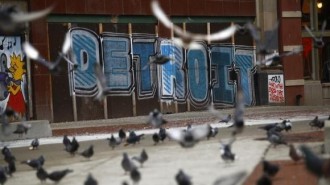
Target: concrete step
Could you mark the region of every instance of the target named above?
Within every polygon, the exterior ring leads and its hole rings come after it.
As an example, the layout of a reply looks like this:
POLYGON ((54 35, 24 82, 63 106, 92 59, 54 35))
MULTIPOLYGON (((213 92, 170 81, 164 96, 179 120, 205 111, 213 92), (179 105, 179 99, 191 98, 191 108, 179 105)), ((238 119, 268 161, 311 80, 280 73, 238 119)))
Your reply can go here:
POLYGON ((31 128, 27 131, 27 134, 22 134, 24 135, 20 136, 17 134, 13 134, 13 133, 16 129, 17 125, 21 122, 14 122, 9 124, 4 133, 2 126, 1 128, 0 126, 0 141, 10 141, 22 139, 31 139, 45 137, 51 137, 52 135, 52 130, 50 126, 49 120, 34 120, 30 121, 26 121, 27 124, 31 124, 31 128))

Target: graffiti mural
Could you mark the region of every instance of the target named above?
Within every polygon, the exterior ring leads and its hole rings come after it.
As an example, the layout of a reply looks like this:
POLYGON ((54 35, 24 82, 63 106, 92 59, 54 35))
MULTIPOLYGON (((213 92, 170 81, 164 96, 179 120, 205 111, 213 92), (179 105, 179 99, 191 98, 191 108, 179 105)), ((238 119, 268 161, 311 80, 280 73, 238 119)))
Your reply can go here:
POLYGON ((280 75, 268 75, 268 99, 269 103, 283 103, 285 102, 284 93, 284 78, 282 74, 280 75))
POLYGON ((192 106, 199 108, 206 108, 211 101, 216 105, 227 104, 233 105, 235 101, 235 85, 239 82, 242 86, 246 105, 254 105, 253 77, 255 62, 255 51, 252 47, 218 44, 208 46, 205 42, 199 42, 199 47, 187 50, 177 45, 170 40, 163 38, 158 38, 154 35, 146 34, 135 34, 131 35, 106 32, 99 36, 92 31, 82 28, 73 28, 71 31, 73 55, 77 61, 79 66, 77 70, 70 72, 71 87, 77 96, 94 96, 97 91, 95 77, 93 74, 93 64, 98 61, 103 67, 107 82, 108 95, 119 96, 125 96, 130 95, 136 89, 138 99, 143 99, 154 98, 157 92, 160 100, 185 102, 189 99, 192 106), (149 59, 156 55, 162 55, 170 57, 170 61, 162 65, 150 64, 149 59))
POLYGON ((25 59, 23 53, 21 49, 21 37, 17 36, 2 36, 0 39, 1 42, 0 47, 0 60, 1 58, 0 67, 0 112, 2 112, 7 106, 10 107, 22 116, 26 115, 27 94, 26 87, 27 83, 26 76, 26 72, 25 59))

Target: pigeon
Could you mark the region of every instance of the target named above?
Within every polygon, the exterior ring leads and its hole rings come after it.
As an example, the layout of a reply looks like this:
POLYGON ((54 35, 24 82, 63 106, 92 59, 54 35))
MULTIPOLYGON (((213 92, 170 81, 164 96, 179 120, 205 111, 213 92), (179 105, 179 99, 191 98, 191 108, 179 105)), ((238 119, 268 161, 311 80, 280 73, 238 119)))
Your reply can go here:
POLYGON ((146 149, 143 149, 140 155, 141 156, 136 156, 132 157, 132 159, 138 161, 140 164, 142 168, 145 161, 146 162, 148 159, 148 155, 145 150, 146 149))
POLYGON ((63 141, 62 142, 65 147, 71 144, 71 142, 67 135, 64 135, 63 137, 63 141))
POLYGON ((268 174, 264 173, 263 173, 261 177, 258 179, 256 184, 259 185, 272 185, 272 181, 268 174))
POLYGON ((280 168, 279 165, 273 164, 265 160, 263 162, 263 172, 267 174, 271 177, 274 177, 278 172, 280 168))
POLYGON ((267 138, 270 143, 275 147, 278 145, 282 144, 287 145, 287 143, 284 138, 282 134, 281 133, 276 131, 273 129, 272 129, 268 131, 267 134, 267 138))
POLYGON ((126 142, 125 146, 130 145, 128 144, 132 144, 135 145, 135 144, 140 142, 141 138, 145 135, 144 134, 136 135, 134 131, 131 131, 127 139, 126 138, 126 142))
POLYGON ((7 106, 5 110, 0 115, 2 126, 1 125, 2 131, 2 132, 4 135, 8 135, 10 134, 8 129, 9 127, 9 119, 21 120, 21 119, 20 115, 11 108, 12 107, 7 106))
POLYGON ((16 173, 16 168, 15 161, 13 160, 9 162, 7 166, 3 167, 5 168, 6 175, 7 173, 11 178, 12 176, 12 175, 15 171, 16 173))
POLYGON ((166 130, 165 128, 160 128, 158 133, 159 135, 160 141, 162 141, 162 142, 166 139, 167 135, 166 130))
POLYGON ((107 138, 107 139, 109 142, 109 146, 113 149, 117 146, 121 144, 121 139, 119 138, 115 138, 113 135, 112 133, 110 138, 107 138))
POLYGON ((188 48, 192 48, 196 46, 194 41, 200 40, 211 41, 221 40, 225 40, 232 37, 238 29, 237 25, 232 24, 231 26, 225 29, 215 33, 205 35, 192 33, 181 28, 172 23, 165 13, 161 8, 158 1, 157 0, 153 0, 151 3, 151 8, 154 15, 163 25, 169 29, 173 30, 175 34, 179 36, 181 38, 177 38, 173 41, 186 49, 188 48))
POLYGON ((292 130, 292 124, 290 120, 283 120, 281 123, 282 128, 287 132, 292 130))
POLYGON ((316 117, 315 115, 315 118, 310 122, 309 123, 310 127, 312 128, 316 127, 314 128, 322 129, 324 126, 324 121, 323 120, 319 120, 317 115, 316 117))
POLYGON ((134 184, 138 184, 141 179, 141 173, 137 170, 139 169, 135 168, 134 169, 130 171, 130 177, 134 183, 134 184))
POLYGON ((227 114, 229 115, 224 119, 220 120, 219 123, 226 123, 230 122, 232 117, 231 114, 227 114))
POLYGON ((21 161, 21 164, 26 164, 34 169, 38 169, 38 168, 42 167, 45 161, 44 157, 43 156, 42 154, 41 156, 38 156, 40 157, 36 159, 24 160, 26 161, 21 161))
POLYGON ((4 169, 1 165, 0 167, 0 184, 3 185, 4 185, 7 180, 6 172, 5 171, 5 167, 4 169))
POLYGON ((304 145, 303 145, 298 149, 300 149, 304 156, 305 161, 305 165, 308 171, 309 171, 313 174, 318 177, 329 177, 330 173, 330 162, 329 160, 325 160, 316 155, 310 148, 304 145))
POLYGON ((72 173, 74 171, 70 169, 64 169, 66 170, 54 171, 48 174, 47 178, 48 176, 48 180, 49 179, 57 183, 61 181, 68 173, 72 173))
POLYGON ((79 147, 79 144, 75 137, 74 136, 70 144, 66 145, 66 151, 69 152, 73 157, 77 151, 79 147))
POLYGON ((69 52, 71 45, 71 41, 70 32, 67 32, 65 36, 64 42, 62 48, 62 50, 57 57, 55 61, 56 62, 50 62, 40 56, 39 52, 28 42, 24 42, 22 46, 24 53, 31 59, 46 67, 52 73, 57 73, 61 70, 59 65, 62 59, 63 59, 68 63, 73 66, 73 69, 77 68, 77 64, 69 60, 65 55, 69 52))
POLYGON ((268 131, 272 129, 277 130, 275 131, 280 132, 284 129, 277 123, 270 123, 272 124, 268 124, 258 127, 258 129, 262 129, 263 130, 268 131))
POLYGON ((313 39, 314 43, 314 47, 319 48, 325 47, 324 46, 325 44, 323 40, 323 35, 326 28, 327 22, 328 21, 324 20, 322 26, 320 36, 318 37, 315 36, 307 25, 304 25, 305 29, 308 33, 313 39))
POLYGON ((237 98, 235 106, 233 122, 234 122, 232 126, 234 127, 234 130, 232 131, 232 135, 235 136, 243 131, 245 125, 244 120, 244 107, 245 109, 244 102, 244 96, 243 92, 241 88, 242 87, 238 85, 237 88, 237 98))
POLYGON ((80 153, 79 154, 84 157, 88 159, 90 159, 94 154, 94 149, 93 145, 90 145, 89 148, 88 148, 82 152, 80 153))
POLYGON ((245 171, 240 171, 235 173, 234 173, 217 179, 213 184, 214 185, 237 185, 247 174, 247 172, 245 171))
POLYGON ((211 139, 209 138, 214 137, 218 134, 218 128, 214 127, 211 127, 211 125, 207 125, 209 126, 209 131, 207 137, 207 139, 211 139))
POLYGON ((163 55, 154 55, 156 56, 151 56, 149 61, 150 65, 152 63, 159 65, 161 65, 165 64, 171 60, 173 60, 173 59, 167 56, 163 55))
POLYGON ((223 143, 225 142, 220 141, 221 146, 220 149, 220 154, 222 159, 226 162, 233 162, 235 160, 236 156, 236 155, 232 153, 231 148, 232 143, 236 140, 234 136, 233 138, 230 139, 228 143, 223 143))
POLYGON ((126 135, 125 131, 121 128, 118 132, 118 135, 121 140, 122 140, 126 139, 126 135))
POLYGON ((292 51, 284 52, 280 54, 276 53, 275 53, 269 57, 265 57, 265 59, 264 59, 259 62, 257 62, 258 65, 275 66, 281 65, 280 64, 280 62, 283 57, 285 57, 295 55, 301 53, 303 49, 301 48, 294 48, 292 51))
POLYGON ((125 174, 128 172, 132 171, 133 169, 137 168, 133 162, 133 160, 132 162, 125 151, 123 154, 123 158, 121 162, 121 165, 125 172, 125 174))
POLYGON ((31 128, 31 124, 29 124, 25 122, 20 122, 22 123, 17 124, 16 130, 12 133, 17 134, 20 136, 18 137, 22 137, 23 134, 27 134, 27 131, 31 128))
POLYGON ((94 70, 96 78, 97 85, 98 91, 97 95, 94 98, 94 99, 100 101, 98 102, 102 102, 105 98, 108 91, 110 91, 110 89, 111 88, 107 87, 107 80, 105 74, 104 74, 101 66, 100 63, 96 62, 94 65, 94 70))
POLYGON ((184 130, 174 129, 167 133, 167 134, 169 137, 171 139, 178 142, 183 148, 192 148, 197 143, 204 138, 206 138, 209 132, 209 127, 206 125, 202 125, 204 126, 195 127, 190 129, 184 130))
POLYGON ((6 35, 21 34, 27 29, 27 23, 41 18, 44 17, 52 11, 53 7, 54 6, 51 6, 45 9, 38 11, 26 13, 23 12, 18 6, 14 5, 6 5, 2 4, 0 7, 0 32, 6 35))
POLYGON ((36 139, 33 139, 30 145, 30 148, 28 149, 33 150, 38 149, 39 145, 39 141, 38 138, 34 138, 36 139))
POLYGON ((88 174, 86 181, 85 179, 84 185, 98 185, 98 184, 97 180, 93 177, 91 173, 89 173, 89 176, 88 174))
POLYGON ((154 145, 157 145, 159 143, 160 139, 160 137, 158 133, 154 133, 152 136, 153 142, 154 140, 154 145))
POLYGON ((180 171, 176 174, 175 179, 178 185, 192 185, 191 178, 191 177, 184 173, 183 170, 178 170, 180 171))
POLYGON ((41 183, 45 181, 46 181, 47 177, 48 177, 48 173, 41 167, 40 166, 37 170, 36 174, 37 178, 41 181, 41 183))
POLYGON ((163 125, 167 123, 167 122, 163 117, 162 113, 160 112, 156 109, 153 110, 153 111, 149 113, 149 115, 147 123, 151 125, 154 128, 159 128, 163 125))
POLYGON ((293 144, 290 144, 289 147, 290 148, 289 151, 289 155, 292 160, 296 162, 302 159, 303 156, 302 155, 301 151, 296 149, 293 144))
POLYGON ((4 159, 8 164, 12 162, 12 161, 16 161, 16 158, 15 157, 7 146, 6 146, 2 149, 2 153, 4 157, 4 159))

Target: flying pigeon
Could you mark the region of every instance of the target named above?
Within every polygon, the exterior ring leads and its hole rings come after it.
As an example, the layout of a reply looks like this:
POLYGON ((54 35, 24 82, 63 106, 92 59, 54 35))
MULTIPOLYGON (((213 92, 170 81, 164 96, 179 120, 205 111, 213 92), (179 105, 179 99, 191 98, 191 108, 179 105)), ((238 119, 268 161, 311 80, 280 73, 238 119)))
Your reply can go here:
POLYGON ((93 177, 91 173, 90 172, 86 179, 84 183, 84 185, 98 185, 98 184, 97 180, 93 177))
POLYGON ((152 63, 159 65, 161 65, 165 64, 171 60, 173 59, 169 57, 164 55, 154 55, 156 56, 151 56, 149 61, 150 65, 152 63))
POLYGON ((45 9, 39 11, 24 13, 18 6, 14 5, 3 5, 3 3, 0 7, 0 32, 7 35, 20 34, 27 28, 27 23, 41 18, 44 17, 52 11, 53 7, 54 6, 51 6, 45 9))
POLYGON ((39 145, 39 140, 40 139, 37 138, 33 139, 30 145, 30 148, 28 149, 33 150, 38 149, 39 145))
POLYGON ((41 56, 40 55, 38 51, 28 42, 24 42, 22 46, 24 52, 28 57, 42 65, 49 69, 52 73, 56 73, 60 71, 60 67, 59 64, 63 58, 68 64, 69 64, 73 66, 74 70, 77 66, 77 64, 69 60, 65 55, 69 52, 71 44, 71 39, 69 31, 68 33, 66 33, 65 39, 62 48, 62 50, 57 57, 55 61, 56 62, 50 62, 41 56))
POLYGON ((234 138, 236 137, 232 137, 227 143, 225 143, 221 141, 220 142, 221 145, 220 150, 220 154, 222 159, 226 162, 232 162, 236 159, 236 155, 231 151, 231 146, 236 139, 234 138))
POLYGON ((98 92, 94 99, 100 101, 101 103, 105 97, 107 92, 110 90, 108 86, 107 88, 107 81, 106 77, 103 72, 101 65, 97 62, 94 65, 94 70, 96 78, 97 88, 98 88, 98 92))
POLYGON ((175 179, 178 185, 192 185, 191 178, 191 177, 184 173, 183 170, 178 170, 180 171, 176 174, 175 179))
POLYGON ((131 159, 129 158, 127 153, 125 151, 123 154, 123 158, 121 162, 121 165, 125 172, 125 174, 128 172, 132 171, 133 169, 137 168, 131 159))
POLYGON ((220 112, 221 111, 216 110, 212 102, 211 104, 208 108, 208 110, 212 115, 216 116, 219 121, 220 119, 219 123, 226 123, 230 122, 232 118, 231 114, 226 115, 222 115, 224 114, 220 112))
POLYGON ((49 179, 57 183, 61 181, 68 173, 72 173, 74 171, 70 169, 66 169, 64 170, 54 171, 48 174, 48 179, 49 179))
POLYGON ((214 137, 218 134, 218 128, 216 127, 212 127, 212 126, 208 124, 209 128, 209 132, 207 136, 207 139, 211 139, 209 138, 214 137))
POLYGON ((177 141, 182 147, 186 148, 190 148, 194 146, 197 143, 204 138, 206 138, 209 132, 209 127, 206 125, 202 125, 204 126, 195 127, 190 129, 184 130, 174 129, 168 132, 167 133, 170 139, 177 141))
POLYGON ((281 65, 280 64, 280 62, 283 57, 285 57, 298 54, 302 52, 303 49, 301 48, 295 48, 291 51, 289 51, 281 53, 282 54, 275 53, 271 56, 269 57, 265 57, 265 59, 264 59, 259 62, 257 62, 258 65, 275 66, 281 65))
POLYGON ((12 133, 17 134, 20 136, 18 137, 22 137, 23 134, 27 134, 27 131, 31 128, 31 124, 29 124, 25 122, 22 122, 18 124, 17 123, 16 130, 12 133))
POLYGON ((38 168, 42 167, 45 161, 44 156, 42 155, 40 156, 36 159, 31 159, 23 161, 21 161, 21 164, 26 164, 34 169, 38 169, 38 168))
POLYGON ((107 138, 107 139, 109 142, 109 146, 113 149, 117 146, 121 144, 121 139, 119 138, 115 138, 113 135, 112 133, 110 138, 107 138))
POLYGON ((325 44, 323 40, 323 35, 326 28, 327 22, 328 21, 324 20, 322 26, 320 36, 318 37, 315 36, 307 25, 304 25, 305 29, 308 33, 313 39, 314 43, 314 47, 320 48, 324 47, 325 44))
POLYGON ((167 122, 163 117, 162 113, 160 112, 156 109, 153 110, 153 111, 149 113, 149 115, 147 123, 151 125, 151 126, 155 128, 159 128, 164 124, 168 123, 167 122))
POLYGON ((141 179, 141 173, 137 170, 139 169, 135 168, 131 170, 130 173, 130 177, 134 183, 134 184, 138 184, 141 179))
POLYGON ((173 41, 177 42, 176 43, 181 45, 181 46, 186 48, 195 46, 193 45, 194 41, 204 40, 207 41, 225 40, 233 36, 234 34, 237 30, 237 25, 232 25, 224 30, 214 33, 205 35, 192 33, 188 31, 185 31, 181 28, 172 23, 165 13, 161 8, 158 1, 157 0, 153 0, 151 3, 151 8, 154 15, 163 25, 169 29, 173 29, 174 33, 180 37, 173 41))
POLYGON ((45 181, 46 181, 47 177, 48 177, 48 173, 45 171, 47 170, 45 170, 41 167, 40 166, 37 170, 36 174, 37 178, 41 181, 41 183, 45 181))
POLYGON ((145 161, 146 162, 148 159, 148 155, 145 150, 146 149, 143 149, 140 155, 141 156, 136 156, 132 157, 132 159, 138 161, 140 164, 142 168, 145 161))
POLYGON ((80 153, 79 154, 84 157, 88 159, 90 159, 94 154, 94 149, 93 145, 90 145, 89 148, 88 148, 82 152, 80 153))
POLYGON ((267 174, 272 177, 273 177, 277 174, 280 169, 279 165, 275 164, 273 164, 265 160, 263 160, 263 172, 267 174))

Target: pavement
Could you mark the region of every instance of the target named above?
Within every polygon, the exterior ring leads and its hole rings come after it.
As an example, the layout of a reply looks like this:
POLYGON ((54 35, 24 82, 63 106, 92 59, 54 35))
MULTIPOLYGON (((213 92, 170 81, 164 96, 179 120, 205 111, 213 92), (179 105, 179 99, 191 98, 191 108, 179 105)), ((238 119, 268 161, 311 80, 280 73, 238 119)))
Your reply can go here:
MULTIPOLYGON (((256 140, 256 138, 265 137, 265 132, 256 128, 261 124, 271 123, 280 121, 280 118, 286 119, 290 119, 293 124, 293 130, 291 134, 311 131, 307 123, 317 115, 324 120, 328 117, 330 110, 330 106, 301 106, 297 107, 283 106, 266 106, 262 107, 248 107, 245 114, 247 125, 243 133, 239 135, 232 147, 232 151, 239 157, 232 163, 226 163, 221 159, 219 149, 220 146, 219 141, 226 142, 230 136, 231 129, 225 124, 217 124, 218 120, 207 111, 191 112, 165 115, 165 117, 170 123, 169 131, 183 127, 188 123, 193 123, 193 126, 204 123, 209 123, 213 126, 220 127, 218 136, 209 140, 204 140, 200 142, 194 147, 189 149, 185 149, 175 142, 166 140, 164 143, 154 146, 150 135, 156 131, 145 126, 146 116, 140 116, 136 117, 104 120, 85 121, 61 123, 50 123, 53 133, 57 130, 70 130, 79 128, 94 127, 116 127, 126 125, 142 125, 138 133, 143 133, 147 134, 140 144, 133 146, 120 146, 112 151, 105 138, 109 137, 111 133, 93 133, 89 132, 87 136, 83 133, 77 133, 76 137, 80 144, 79 152, 85 149, 92 144, 94 145, 95 153, 91 160, 86 160, 79 156, 72 157, 63 150, 62 140, 62 136, 43 138, 40 139, 41 147, 37 150, 32 151, 28 150, 28 146, 32 140, 19 140, 2 143, 8 145, 16 157, 18 161, 24 160, 32 158, 36 158, 40 155, 44 155, 46 162, 44 167, 48 172, 68 168, 75 170, 58 184, 67 184, 74 185, 83 184, 88 174, 91 173, 97 180, 99 185, 106 184, 121 184, 125 181, 132 185, 129 175, 124 175, 124 172, 120 164, 123 152, 127 152, 129 156, 139 155, 142 149, 145 149, 149 155, 149 160, 145 163, 144 167, 139 169, 142 175, 142 179, 139 184, 147 185, 156 184, 161 185, 176 184, 174 177, 177 172, 181 169, 192 177, 193 184, 198 185, 202 185, 213 184, 216 179, 241 171, 247 172, 245 178, 250 174, 258 163, 265 157, 270 160, 287 159, 288 149, 285 145, 270 149, 266 154, 265 151, 271 146, 267 140, 256 140)), ((32 185, 40 183, 35 176, 36 172, 25 165, 17 163, 17 171, 11 179, 10 177, 5 185, 16 184, 32 185)), ((219 110, 224 114, 232 113, 233 109, 219 110)), ((52 184, 48 179, 46 184, 52 184)), ((321 145, 321 143, 316 143, 315 145, 321 145)))

